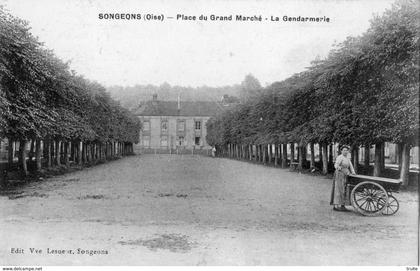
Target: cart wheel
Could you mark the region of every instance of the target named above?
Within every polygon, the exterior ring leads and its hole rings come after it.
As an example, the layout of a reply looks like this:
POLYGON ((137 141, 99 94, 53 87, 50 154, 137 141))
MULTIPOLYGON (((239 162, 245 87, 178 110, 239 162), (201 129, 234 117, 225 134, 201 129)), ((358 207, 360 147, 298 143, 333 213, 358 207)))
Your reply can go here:
POLYGON ((381 212, 385 207, 388 200, 388 195, 385 189, 380 185, 374 182, 366 181, 358 184, 354 187, 351 193, 351 203, 354 208, 360 213, 366 216, 373 216, 381 213, 381 212))
MULTIPOLYGON (((382 210, 382 214, 385 215, 392 215, 396 213, 399 209, 399 203, 397 199, 393 196, 392 195, 388 195, 388 201, 385 205, 384 209, 382 210)), ((384 203, 386 203, 385 202, 381 202, 384 203)), ((382 199, 380 200, 382 201, 382 199)))

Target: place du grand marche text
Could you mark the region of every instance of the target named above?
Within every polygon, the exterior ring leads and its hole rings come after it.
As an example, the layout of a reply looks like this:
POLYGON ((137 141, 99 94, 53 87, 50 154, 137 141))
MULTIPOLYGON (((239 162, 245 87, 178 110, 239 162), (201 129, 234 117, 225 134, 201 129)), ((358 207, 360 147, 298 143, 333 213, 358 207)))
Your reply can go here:
POLYGON ((190 22, 197 21, 224 21, 229 22, 229 21, 252 22, 261 22, 265 21, 276 22, 307 22, 324 23, 328 23, 332 20, 326 16, 294 16, 284 15, 278 16, 272 15, 268 16, 258 15, 253 15, 249 16, 243 15, 219 15, 209 14, 211 15, 203 14, 197 15, 181 14, 177 14, 174 16, 167 16, 163 14, 151 14, 129 13, 99 13, 98 18, 101 20, 134 20, 157 21, 171 20, 180 21, 190 22))
POLYGON ((194 21, 198 20, 205 21, 209 20, 214 21, 260 21, 258 22, 265 21, 269 21, 278 22, 282 21, 287 22, 295 21, 308 22, 329 22, 331 18, 324 16, 320 17, 300 16, 289 16, 285 15, 281 16, 276 16, 272 15, 268 17, 264 17, 261 15, 246 16, 242 15, 234 15, 222 16, 212 15, 206 16, 208 15, 202 15, 198 16, 192 15, 177 14, 176 20, 190 21, 194 21))

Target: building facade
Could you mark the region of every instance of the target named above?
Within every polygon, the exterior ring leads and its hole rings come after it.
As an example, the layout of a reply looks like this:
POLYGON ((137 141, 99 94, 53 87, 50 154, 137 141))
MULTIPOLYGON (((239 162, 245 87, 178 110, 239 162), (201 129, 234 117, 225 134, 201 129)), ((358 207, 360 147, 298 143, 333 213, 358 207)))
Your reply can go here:
POLYGON ((157 95, 153 95, 152 100, 140 103, 138 107, 132 111, 140 120, 142 124, 142 128, 140 135, 139 143, 135 146, 135 150, 140 153, 207 153, 212 147, 207 143, 206 138, 207 131, 206 126, 207 121, 213 116, 223 110, 223 104, 218 102, 193 101, 164 101, 158 100, 157 95))

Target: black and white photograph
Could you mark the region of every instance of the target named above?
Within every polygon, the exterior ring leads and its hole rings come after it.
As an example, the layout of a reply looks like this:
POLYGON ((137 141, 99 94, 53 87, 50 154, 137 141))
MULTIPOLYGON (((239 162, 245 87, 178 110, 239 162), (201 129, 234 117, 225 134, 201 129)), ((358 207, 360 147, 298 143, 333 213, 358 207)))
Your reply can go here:
POLYGON ((93 268, 170 267, 273 267, 284 268, 299 267, 303 270, 342 270, 360 269, 419 271, 419 132, 420 4, 419 0, 196 0, 0 0, 0 269, 13 271, 93 268))

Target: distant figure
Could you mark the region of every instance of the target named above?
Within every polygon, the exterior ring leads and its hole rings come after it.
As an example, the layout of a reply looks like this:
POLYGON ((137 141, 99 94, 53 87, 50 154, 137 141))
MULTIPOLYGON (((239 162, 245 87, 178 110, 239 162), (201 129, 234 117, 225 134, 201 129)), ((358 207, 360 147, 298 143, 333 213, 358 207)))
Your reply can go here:
POLYGON ((334 205, 333 210, 336 211, 349 211, 345 207, 345 200, 346 198, 345 193, 345 189, 347 181, 347 177, 350 173, 352 174, 356 174, 350 159, 347 157, 349 149, 349 146, 342 146, 340 149, 342 154, 338 156, 335 163, 335 170, 333 183, 332 188, 330 205, 334 205))
POLYGON ((216 153, 216 148, 217 147, 213 146, 212 151, 212 157, 215 157, 216 153))

